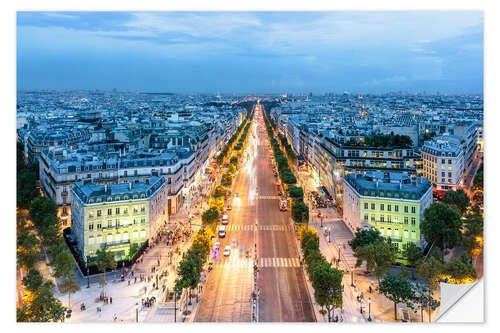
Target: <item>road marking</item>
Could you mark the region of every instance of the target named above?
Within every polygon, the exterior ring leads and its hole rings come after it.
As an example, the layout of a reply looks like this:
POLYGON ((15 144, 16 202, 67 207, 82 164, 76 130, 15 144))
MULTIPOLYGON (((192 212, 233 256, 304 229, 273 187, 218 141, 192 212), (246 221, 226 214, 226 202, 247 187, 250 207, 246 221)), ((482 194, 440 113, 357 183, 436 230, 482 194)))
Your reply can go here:
POLYGON ((266 195, 260 195, 256 197, 259 199, 268 200, 274 200, 282 198, 280 196, 266 195))
POLYGON ((300 263, 299 259, 295 257, 291 258, 279 257, 280 258, 274 257, 276 258, 260 258, 260 267, 264 268, 268 267, 285 268, 289 268, 300 267, 300 263))

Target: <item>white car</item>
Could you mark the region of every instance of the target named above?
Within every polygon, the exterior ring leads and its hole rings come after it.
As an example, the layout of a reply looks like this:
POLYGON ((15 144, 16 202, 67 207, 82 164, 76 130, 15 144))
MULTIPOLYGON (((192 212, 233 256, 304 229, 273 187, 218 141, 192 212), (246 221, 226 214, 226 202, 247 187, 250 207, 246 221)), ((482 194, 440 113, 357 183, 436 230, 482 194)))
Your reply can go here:
POLYGON ((229 256, 231 253, 231 248, 229 245, 225 247, 223 253, 224 256, 229 256))
POLYGON ((214 249, 217 250, 220 248, 220 242, 216 242, 214 245, 214 249))

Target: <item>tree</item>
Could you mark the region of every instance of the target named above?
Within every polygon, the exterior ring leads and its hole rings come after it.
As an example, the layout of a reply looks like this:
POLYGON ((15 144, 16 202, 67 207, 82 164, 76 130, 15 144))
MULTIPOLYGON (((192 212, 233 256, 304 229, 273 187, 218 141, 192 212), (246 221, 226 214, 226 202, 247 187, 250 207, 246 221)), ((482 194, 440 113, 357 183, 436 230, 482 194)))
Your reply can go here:
POLYGON ((212 224, 217 222, 219 217, 219 211, 215 208, 211 208, 202 213, 202 223, 205 224, 212 224))
POLYGON ((342 283, 343 271, 333 268, 328 264, 324 264, 315 267, 311 275, 311 279, 314 290, 315 299, 321 307, 325 306, 327 308, 329 321, 331 321, 331 314, 334 309, 342 306, 342 283))
POLYGON ((432 243, 439 247, 444 255, 445 249, 450 249, 461 243, 462 238, 461 229, 462 222, 458 213, 444 204, 438 203, 433 203, 429 208, 424 211, 424 220, 421 222, 420 227, 421 231, 427 242, 432 243))
POLYGON ((58 284, 58 290, 62 293, 68 293, 68 308, 71 308, 70 295, 80 290, 80 287, 77 282, 76 278, 72 272, 70 272, 69 275, 65 276, 64 277, 61 283, 58 284))
POLYGON ((389 274, 384 277, 379 284, 377 290, 385 296, 385 297, 394 302, 394 310, 395 320, 397 320, 397 304, 403 303, 407 305, 408 307, 413 308, 412 302, 415 298, 415 292, 414 288, 412 284, 409 280, 405 278, 400 275, 389 274))
POLYGON ((74 258, 70 251, 67 249, 57 254, 55 258, 53 263, 54 273, 54 277, 58 278, 62 277, 66 278, 70 276, 73 270, 76 265, 74 258))
POLYGON ((21 232, 17 237, 17 247, 16 251, 17 255, 17 263, 19 267, 24 267, 28 269, 32 268, 38 259, 38 254, 40 250, 40 243, 36 235, 32 233, 26 229, 21 232))
POLYGON ((229 173, 234 174, 236 171, 236 166, 232 164, 230 166, 229 164, 228 171, 229 173))
POLYGON ((193 246, 197 245, 198 246, 203 249, 203 251, 205 254, 205 256, 209 254, 211 247, 211 236, 208 231, 204 230, 206 229, 202 229, 197 233, 196 233, 193 239, 193 246))
POLYGON ((232 183, 233 177, 231 173, 224 173, 221 178, 221 184, 225 186, 230 186, 232 183))
POLYGON ((281 173, 281 178, 283 183, 289 185, 295 184, 297 183, 297 179, 289 169, 287 169, 281 173))
POLYGON ((23 278, 23 283, 30 292, 37 292, 42 285, 43 283, 43 278, 39 271, 33 268, 31 269, 30 269, 27 276, 23 278))
POLYGON ((53 296, 52 290, 53 286, 52 282, 49 281, 44 283, 36 294, 33 300, 30 304, 25 306, 17 312, 17 321, 34 322, 47 322, 56 320, 58 313, 65 310, 60 301, 53 296))
POLYGON ((416 265, 416 270, 417 274, 423 278, 426 282, 428 286, 431 293, 439 287, 439 281, 440 277, 444 272, 444 266, 441 261, 433 257, 429 257, 427 260, 421 259, 416 265))
POLYGON ((294 202, 292 205, 292 213, 291 211, 292 219, 297 223, 308 223, 309 221, 309 209, 307 205, 303 202, 302 201, 298 202, 294 202))
POLYGON ((215 188, 214 192, 213 197, 217 198, 221 197, 225 197, 227 194, 227 188, 221 185, 217 185, 215 188))
POLYGON ((114 255, 112 252, 104 250, 98 250, 96 254, 96 260, 95 258, 96 265, 99 271, 103 272, 103 274, 104 286, 106 283, 106 274, 105 274, 107 269, 115 269, 117 265, 114 255))
POLYGON ((373 272, 379 282, 384 274, 388 272, 391 266, 395 260, 395 251, 394 247, 385 240, 377 240, 376 242, 366 245, 359 247, 355 250, 354 255, 357 259, 356 263, 356 267, 360 267, 363 262, 366 262, 366 268, 368 272, 373 272))
MULTIPOLYGON (((230 158, 230 164, 235 165, 237 165, 238 161, 238 158, 235 156, 234 156, 230 158)), ((240 149, 236 149, 236 150, 240 150, 241 148, 240 146, 240 149)))
POLYGON ((475 189, 483 190, 484 177, 483 164, 482 162, 474 178, 473 183, 475 189))
POLYGON ((410 266, 414 267, 419 260, 423 257, 422 249, 412 242, 408 242, 405 246, 403 252, 403 254, 407 261, 409 265, 410 266))
POLYGON ((18 207, 24 209, 29 208, 32 201, 36 197, 40 196, 40 192, 36 187, 36 173, 26 168, 21 168, 23 169, 18 170, 17 175, 16 188, 17 186, 16 195, 16 202, 18 207))
POLYGON ((44 226, 42 222, 45 217, 50 215, 57 216, 57 207, 53 200, 48 197, 37 197, 32 201, 30 209, 30 213, 31 219, 36 226, 40 227, 44 226))
POLYGON ((466 218, 464 221, 463 243, 465 248, 469 254, 474 255, 479 255, 482 251, 482 245, 484 222, 482 216, 480 212, 479 206, 475 205, 472 209, 471 213, 467 214, 466 218))
POLYGON ((448 205, 449 207, 454 209, 461 217, 466 211, 470 204, 469 198, 465 192, 461 189, 456 191, 450 190, 445 193, 441 201, 443 203, 448 205))
POLYGON ((452 283, 460 283, 467 282, 470 280, 474 280, 477 278, 477 274, 469 258, 464 252, 461 256, 445 264, 444 268, 445 272, 449 275, 452 283))
POLYGON ((373 228, 367 229, 369 230, 358 228, 357 229, 353 239, 351 239, 348 243, 355 252, 357 248, 361 246, 367 245, 383 239, 383 237, 377 229, 373 228))
POLYGON ((302 200, 303 198, 303 191, 302 187, 297 187, 293 186, 295 187, 290 187, 289 192, 291 198, 295 200, 302 200))

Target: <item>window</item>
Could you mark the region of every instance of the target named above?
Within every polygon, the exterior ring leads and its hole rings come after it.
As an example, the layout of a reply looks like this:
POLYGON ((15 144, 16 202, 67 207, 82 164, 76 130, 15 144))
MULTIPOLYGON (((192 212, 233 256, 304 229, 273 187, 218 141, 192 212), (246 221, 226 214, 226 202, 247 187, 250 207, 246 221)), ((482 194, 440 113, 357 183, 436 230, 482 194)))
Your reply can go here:
POLYGON ((93 211, 89 211, 88 214, 89 212, 89 218, 93 218, 94 216, 94 215, 93 211))
POLYGON ((392 222, 392 216, 390 215, 388 215, 388 222, 392 222))
POLYGON ((99 218, 102 214, 102 211, 101 210, 97 210, 97 215, 99 218))
POLYGON ((416 238, 416 233, 417 232, 413 231, 411 233, 411 237, 414 241, 416 238))
POLYGON ((112 209, 108 209, 108 214, 107 212, 108 217, 110 215, 112 215, 112 209))
POLYGON ((380 221, 383 222, 384 222, 384 215, 381 215, 380 217, 380 221))
POLYGON ((389 228, 387 230, 387 237, 391 237, 392 235, 392 230, 393 229, 389 228))
POLYGON ((448 169, 448 171, 452 171, 452 166, 449 166, 448 169))
POLYGON ((364 209, 368 209, 368 203, 364 203, 364 209))
POLYGON ((411 213, 414 214, 416 213, 416 207, 411 207, 411 213))
POLYGON ((446 170, 446 169, 445 165, 442 165, 441 168, 442 170, 446 170))
POLYGON ((375 204, 373 203, 371 203, 371 209, 374 210, 375 210, 375 204))
POLYGON ((91 245, 94 244, 95 238, 94 240, 94 236, 93 238, 92 236, 88 238, 88 242, 90 246, 91 245))
POLYGON ((111 220, 108 220, 108 228, 111 228, 113 224, 111 220))
POLYGON ((97 230, 100 230, 102 227, 101 223, 98 223, 97 226, 97 230))
POLYGON ((384 228, 380 228, 379 230, 382 236, 384 236, 384 228))
POLYGON ((392 210, 392 205, 387 205, 387 210, 390 211, 392 210))
POLYGON ((136 213, 138 212, 137 206, 134 206, 133 208, 133 212, 136 213))
POLYGON ((113 239, 113 238, 112 234, 108 234, 107 237, 107 243, 112 243, 113 239))
POLYGON ((100 235, 99 234, 96 238, 96 240, 97 244, 101 244, 102 242, 102 236, 100 235))
POLYGON ((384 204, 380 204, 380 210, 383 211, 384 211, 384 204))
POLYGON ((411 219, 411 223, 412 225, 416 225, 416 221, 415 217, 412 217, 411 219))
POLYGON ((120 221, 118 218, 116 221, 116 226, 117 228, 120 227, 120 221))
POLYGON ((409 237, 408 230, 404 230, 404 238, 408 238, 409 237))
POLYGON ((133 240, 134 239, 138 238, 138 232, 137 231, 133 231, 132 236, 133 240))
POLYGON ((444 172, 442 172, 442 177, 445 177, 446 173, 444 172))
POLYGON ((408 213, 408 206, 404 206, 404 213, 408 213))
POLYGON ((446 162, 446 160, 444 159, 442 159, 442 164, 445 164, 446 162))
POLYGON ((145 222, 145 218, 142 218, 141 220, 141 224, 144 224, 145 222))
POLYGON ((450 158, 448 161, 448 164, 452 164, 452 160, 450 158))
POLYGON ((405 216, 404 219, 404 224, 408 224, 408 217, 405 216))
POLYGON ((137 220, 135 219, 133 219, 133 224, 137 224, 137 220))
POLYGON ((398 229, 394 229, 394 236, 395 238, 399 238, 399 230, 398 229))
POLYGON ((364 217, 364 221, 367 222, 368 222, 368 214, 365 214, 364 217))
POLYGON ((89 224, 89 230, 93 230, 94 228, 93 229, 94 225, 93 224, 89 224))
POLYGON ((371 216, 371 221, 374 222, 375 222, 375 216, 373 213, 371 216))
POLYGON ((141 213, 145 212, 145 206, 141 206, 141 213))
POLYGON ((124 171, 124 177, 127 177, 128 176, 128 172, 126 171, 124 171))
POLYGON ((120 209, 118 206, 115 211, 117 216, 118 215, 120 214, 120 209))
POLYGON ((126 231, 123 235, 123 240, 126 241, 129 239, 129 233, 127 232, 126 231))
POLYGON ((450 172, 448 172, 448 177, 452 177, 452 173, 450 172))
POLYGON ((115 241, 117 242, 121 241, 121 234, 116 234, 115 237, 115 241))
POLYGON ((140 235, 141 238, 145 238, 146 236, 146 231, 145 230, 141 230, 140 235))
POLYGON ((128 208, 124 208, 124 214, 128 214, 128 208))
POLYGON ((395 212, 399 212, 399 207, 400 206, 396 205, 394 207, 395 212))

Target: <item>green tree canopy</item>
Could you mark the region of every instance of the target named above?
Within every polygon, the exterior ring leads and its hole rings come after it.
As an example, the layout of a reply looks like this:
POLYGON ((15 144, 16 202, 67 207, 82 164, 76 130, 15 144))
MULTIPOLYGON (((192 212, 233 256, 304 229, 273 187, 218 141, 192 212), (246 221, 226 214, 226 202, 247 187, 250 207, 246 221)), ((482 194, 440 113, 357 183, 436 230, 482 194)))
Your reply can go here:
POLYGON ((415 298, 415 291, 413 286, 411 282, 407 279, 400 275, 390 274, 385 276, 381 281, 377 289, 381 293, 387 298, 394 303, 394 310, 395 320, 397 320, 397 304, 402 303, 413 309, 413 302, 415 298))
MULTIPOLYGON (((234 165, 236 165, 238 162, 238 158, 235 156, 234 156, 230 158, 230 163, 234 165)), ((238 148, 237 150, 239 150, 238 148)))
POLYGON ((484 223, 483 218, 481 214, 479 206, 474 205, 470 213, 466 217, 463 224, 464 229, 463 236, 464 236, 463 243, 466 250, 472 255, 477 255, 481 253, 482 247, 482 243, 484 223))
POLYGON ((430 291, 436 290, 439 286, 439 281, 440 277, 444 272, 444 266, 441 261, 440 261, 434 257, 430 257, 426 260, 420 260, 416 265, 416 273, 420 276, 426 281, 430 291))
POLYGON ((333 268, 328 264, 323 264, 315 267, 312 272, 311 279, 314 290, 314 296, 317 303, 322 307, 326 307, 328 311, 328 317, 331 321, 331 312, 334 308, 338 308, 342 306, 342 283, 343 271, 333 268))
POLYGON ((405 246, 403 252, 403 254, 409 265, 414 267, 417 263, 419 260, 423 258, 423 254, 422 249, 412 242, 408 242, 405 246))
POLYGON ((294 202, 292 205, 292 213, 291 211, 292 219, 297 223, 308 223, 309 221, 309 208, 304 202, 300 201, 298 202, 294 202))
POLYGON ((445 264, 444 269, 447 274, 454 280, 458 282, 465 279, 471 279, 475 280, 477 277, 476 271, 473 266, 469 257, 464 253, 460 257, 456 258, 445 264))
POLYGON ((71 275, 72 271, 76 265, 74 258, 70 251, 66 249, 58 254, 57 253, 53 263, 54 271, 54 277, 58 278, 63 277, 67 278, 71 275))
POLYGON ((43 283, 43 278, 39 271, 33 268, 29 270, 28 275, 23 278, 23 283, 30 292, 37 292, 42 285, 43 283))
POLYGON ((370 244, 383 239, 383 237, 377 229, 373 228, 372 228, 365 230, 366 229, 357 228, 353 239, 351 239, 348 243, 354 251, 358 248, 358 247, 370 244))
POLYGON ((38 254, 40 250, 40 242, 35 234, 31 233, 29 229, 25 229, 17 235, 17 247, 16 251, 17 255, 17 264, 21 267, 32 268, 38 259, 38 254))
POLYGON ((96 258, 95 259, 96 265, 99 271, 103 273, 104 282, 106 282, 106 277, 105 273, 107 269, 115 269, 117 265, 114 254, 112 252, 104 250, 98 250, 96 254, 96 258))
POLYGON ((217 185, 215 188, 214 192, 213 197, 217 198, 221 197, 225 197, 227 194, 228 193, 227 188, 221 185, 217 185))
POLYGON ((290 185, 298 183, 297 182, 297 180, 293 173, 288 169, 285 169, 281 174, 282 183, 290 185))
POLYGON ((356 267, 360 267, 364 261, 366 263, 366 270, 373 273, 379 281, 384 274, 387 273, 394 262, 396 253, 395 248, 390 243, 383 239, 381 239, 372 243, 365 245, 356 248, 354 255, 357 259, 356 263, 356 267))
POLYGON ((221 184, 225 186, 230 186, 232 183, 233 178, 232 174, 228 172, 223 174, 221 180, 221 184))
POLYGON ((303 191, 302 187, 298 187, 294 186, 292 187, 290 187, 289 192, 290 197, 295 200, 299 200, 299 201, 303 199, 303 191))
POLYGON ((56 320, 56 317, 59 312, 65 310, 60 301, 56 298, 54 296, 52 292, 53 284, 49 281, 41 286, 38 293, 37 292, 32 302, 28 305, 20 309, 17 313, 17 321, 32 322, 47 322, 56 320))
POLYGON ((212 224, 217 222, 219 217, 219 211, 215 208, 213 207, 203 212, 202 217, 202 223, 205 224, 212 224))
POLYGON ((483 162, 482 162, 474 178, 473 183, 475 189, 478 189, 483 190, 484 184, 483 186, 484 181, 484 177, 483 162))
POLYGON ((458 213, 444 204, 438 203, 433 203, 429 208, 424 211, 424 219, 420 225, 420 229, 427 242, 432 243, 439 247, 444 254, 444 249, 450 249, 460 244, 462 237, 461 230, 462 222, 458 213))
POLYGON ((466 211, 470 204, 469 198, 465 192, 461 189, 456 191, 450 190, 446 192, 441 201, 443 203, 448 205, 449 207, 454 209, 461 217, 466 211))
POLYGON ((72 272, 69 273, 71 274, 64 276, 64 277, 60 283, 58 284, 58 288, 59 292, 63 293, 68 293, 68 306, 70 309, 71 305, 71 302, 70 297, 71 293, 74 293, 80 290, 80 287, 77 282, 76 278, 72 272))
POLYGON ((32 222, 38 227, 43 227, 44 225, 43 223, 45 218, 48 216, 57 216, 57 206, 51 198, 47 197, 37 197, 32 201, 30 209, 30 214, 32 222))

